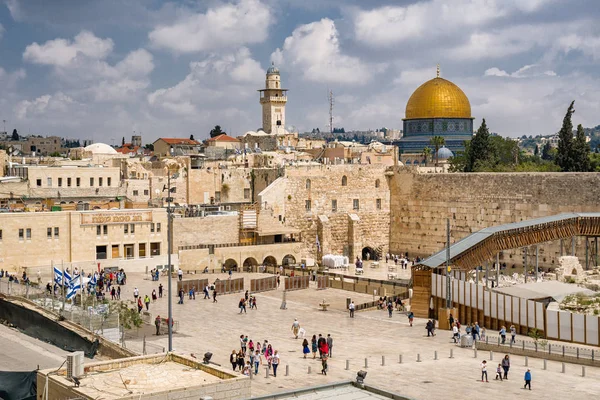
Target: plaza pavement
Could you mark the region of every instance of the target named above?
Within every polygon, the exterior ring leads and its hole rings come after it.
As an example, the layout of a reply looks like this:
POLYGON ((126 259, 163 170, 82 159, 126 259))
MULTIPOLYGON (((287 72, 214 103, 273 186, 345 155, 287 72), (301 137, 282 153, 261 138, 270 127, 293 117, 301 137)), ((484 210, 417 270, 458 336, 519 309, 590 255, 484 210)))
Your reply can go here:
MULTIPOLYGON (((367 383, 418 399, 461 399, 475 396, 487 398, 552 398, 587 399, 597 395, 600 389, 600 368, 586 367, 586 377, 581 377, 581 366, 568 364, 563 375, 559 362, 548 362, 548 370, 542 370, 542 360, 530 358, 529 363, 533 375, 532 392, 523 390, 524 357, 511 356, 512 365, 507 382, 494 381, 495 369, 503 354, 494 354, 494 361, 489 361, 489 352, 479 351, 478 358, 473 358, 473 349, 462 349, 452 344, 449 331, 441 331, 433 338, 426 338, 425 320, 416 319, 413 328, 409 327, 407 317, 402 313, 396 311, 391 319, 386 312, 377 310, 358 312, 353 320, 345 310, 346 297, 351 297, 358 303, 372 300, 372 296, 334 289, 317 290, 312 282, 309 289, 287 293, 287 310, 280 310, 283 290, 256 294, 258 309, 240 315, 237 306, 242 293, 218 296, 218 303, 203 299, 200 292, 193 301, 186 297, 183 305, 177 304, 177 298, 172 299, 174 319, 179 322, 179 329, 173 339, 175 353, 193 354, 200 359, 207 350, 213 353, 213 361, 229 368, 229 355, 233 349, 239 350, 239 336, 243 333, 256 342, 267 339, 282 356, 277 378, 265 378, 264 368, 253 378, 252 394, 256 396, 296 388, 355 378, 357 370, 368 370, 367 383), (301 341, 293 338, 291 327, 294 317, 298 319, 309 339, 312 334, 331 334, 334 339, 333 356, 329 362, 329 372, 327 376, 320 375, 320 360, 303 359, 301 341), (487 358, 490 383, 480 383, 480 362, 487 358), (332 305, 329 311, 320 311, 318 305, 323 299, 332 305), (382 355, 386 357, 386 366, 381 366, 382 355), (454 349, 454 358, 449 358, 449 349, 454 349), (346 360, 350 360, 350 370, 345 370, 346 360), (289 376, 285 376, 285 366, 289 364, 289 376), (398 364, 399 354, 403 355, 403 364, 398 364), (415 362, 419 352, 423 362, 415 362), (368 358, 368 368, 364 368, 364 358, 368 358), (438 360, 434 360, 434 351, 438 352, 438 360)), ((122 287, 122 299, 133 299, 133 290, 137 285, 142 296, 150 293, 158 284, 147 279, 141 274, 129 274, 127 285, 122 287)), ((154 326, 147 326, 139 331, 138 339, 128 339, 128 347, 141 350, 141 338, 145 333, 149 351, 167 347, 167 335, 153 336, 154 326)), ((153 315, 167 316, 167 298, 163 297, 149 307, 153 315)), ((189 278, 226 279, 226 274, 184 275, 189 278)), ((234 274, 234 278, 244 276, 248 288, 250 279, 264 276, 261 274, 234 274)), ((160 281, 166 289, 168 279, 162 276, 160 281)))

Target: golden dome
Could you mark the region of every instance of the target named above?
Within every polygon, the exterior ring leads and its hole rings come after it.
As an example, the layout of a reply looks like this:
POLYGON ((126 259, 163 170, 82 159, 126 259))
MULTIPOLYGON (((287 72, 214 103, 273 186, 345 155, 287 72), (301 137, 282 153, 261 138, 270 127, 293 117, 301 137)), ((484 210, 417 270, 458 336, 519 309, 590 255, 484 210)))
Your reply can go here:
POLYGON ((426 82, 416 89, 409 99, 406 107, 405 116, 406 119, 434 118, 471 118, 471 109, 469 100, 462 90, 455 84, 438 76, 426 82))

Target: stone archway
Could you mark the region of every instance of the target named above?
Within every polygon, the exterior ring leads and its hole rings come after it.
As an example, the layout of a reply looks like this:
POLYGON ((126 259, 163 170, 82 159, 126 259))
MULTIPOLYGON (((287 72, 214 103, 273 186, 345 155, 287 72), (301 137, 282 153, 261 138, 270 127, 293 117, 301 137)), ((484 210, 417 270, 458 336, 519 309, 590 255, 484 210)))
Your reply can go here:
POLYGON ((243 265, 243 271, 248 272, 257 272, 257 269, 258 263, 256 259, 252 257, 249 257, 244 260, 243 265))
POLYGON ((238 269, 238 264, 236 260, 230 258, 225 261, 224 266, 225 271, 230 271, 228 270, 237 271, 238 269))
POLYGON ((285 255, 282 260, 282 265, 285 266, 289 266, 295 264, 296 264, 296 259, 293 255, 289 254, 285 255))
POLYGON ((368 246, 363 248, 361 254, 361 260, 377 261, 377 254, 375 250, 371 247, 368 246))
POLYGON ((277 267, 277 261, 275 257, 271 256, 268 256, 264 258, 263 263, 264 266, 268 266, 277 267))

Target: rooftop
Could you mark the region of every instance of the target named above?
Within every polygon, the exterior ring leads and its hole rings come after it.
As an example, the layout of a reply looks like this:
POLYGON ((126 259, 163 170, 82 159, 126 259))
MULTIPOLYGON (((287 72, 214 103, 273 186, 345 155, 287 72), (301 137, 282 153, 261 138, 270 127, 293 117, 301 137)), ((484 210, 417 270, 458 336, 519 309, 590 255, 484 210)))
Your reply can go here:
POLYGON ((538 282, 521 284, 507 287, 502 287, 496 288, 497 292, 514 296, 526 299, 535 300, 550 298, 556 301, 560 302, 567 296, 572 294, 581 293, 589 295, 594 295, 594 291, 571 284, 555 281, 545 281, 543 282, 538 282))
POLYGON ((173 145, 201 145, 198 141, 186 138, 160 138, 156 141, 162 140, 168 144, 173 145))
POLYGON ((372 400, 387 399, 410 400, 410 398, 376 388, 368 386, 361 387, 351 381, 345 381, 310 387, 272 394, 262 397, 255 397, 256 400, 280 400, 292 399, 305 400, 319 400, 323 399, 334 400, 372 400))
POLYGON ((216 142, 218 141, 223 142, 239 142, 239 140, 230 136, 229 136, 226 134, 221 134, 219 135, 211 138, 206 141, 209 142, 216 142))

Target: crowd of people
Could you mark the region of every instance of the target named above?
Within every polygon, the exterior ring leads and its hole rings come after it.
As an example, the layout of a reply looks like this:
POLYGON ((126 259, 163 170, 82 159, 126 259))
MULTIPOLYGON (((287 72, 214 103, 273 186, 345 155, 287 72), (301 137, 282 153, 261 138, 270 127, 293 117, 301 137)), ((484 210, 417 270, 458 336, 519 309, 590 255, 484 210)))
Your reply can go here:
POLYGON ((233 349, 230 355, 230 361, 233 371, 237 371, 244 375, 258 374, 260 365, 266 365, 268 369, 267 373, 277 377, 277 369, 280 364, 281 360, 278 350, 274 350, 272 344, 267 340, 255 342, 246 335, 242 334, 239 339, 240 343, 240 350, 233 349))

